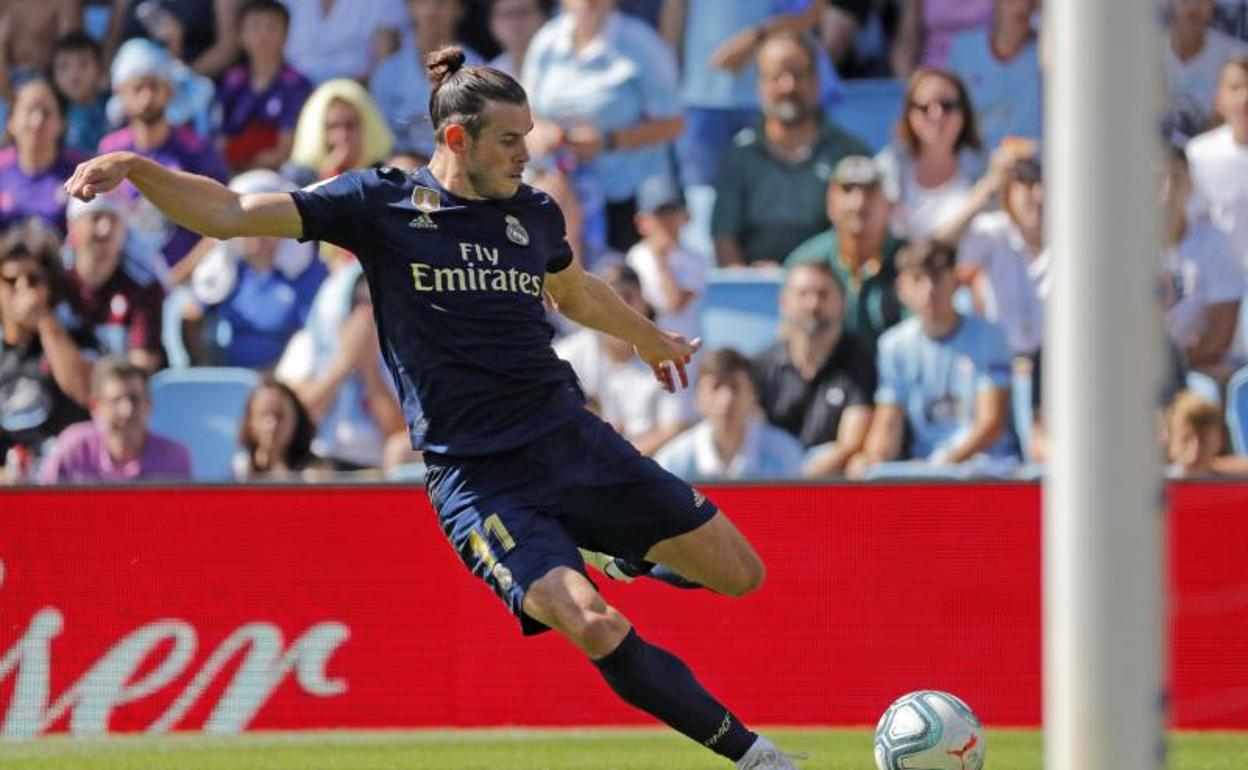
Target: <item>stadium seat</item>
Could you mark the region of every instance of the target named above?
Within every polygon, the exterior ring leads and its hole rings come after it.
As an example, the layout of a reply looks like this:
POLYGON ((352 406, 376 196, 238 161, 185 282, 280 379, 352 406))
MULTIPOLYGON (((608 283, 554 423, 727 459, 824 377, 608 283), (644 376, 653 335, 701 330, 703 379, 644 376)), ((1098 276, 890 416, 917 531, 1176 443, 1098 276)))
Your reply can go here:
POLYGON ((258 373, 248 369, 226 368, 165 369, 152 377, 150 387, 154 405, 150 425, 153 431, 183 443, 191 453, 194 479, 200 481, 222 481, 232 478, 231 460, 238 450, 237 437, 247 397, 259 380, 258 373))
POLYGON ((1243 455, 1248 453, 1248 366, 1237 371, 1229 380, 1226 393, 1226 417, 1232 444, 1235 454, 1243 455))
POLYGON ((703 299, 701 320, 704 349, 708 350, 731 346, 747 356, 752 356, 777 339, 779 315, 778 300, 784 273, 778 270, 758 270, 747 268, 730 268, 711 270, 707 293, 703 299))
POLYGON ((844 96, 832 112, 831 117, 836 124, 861 138, 876 153, 890 142, 893 127, 899 117, 905 91, 905 82, 881 77, 881 79, 852 79, 843 81, 844 96))

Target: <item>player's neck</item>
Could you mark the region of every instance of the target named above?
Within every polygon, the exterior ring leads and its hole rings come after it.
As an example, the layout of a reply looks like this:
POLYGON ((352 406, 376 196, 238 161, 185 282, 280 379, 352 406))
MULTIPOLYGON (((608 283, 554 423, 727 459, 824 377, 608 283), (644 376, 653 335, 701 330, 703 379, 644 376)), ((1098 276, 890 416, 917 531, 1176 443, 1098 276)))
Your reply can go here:
POLYGON ((431 174, 443 188, 457 197, 470 200, 484 200, 485 196, 479 194, 469 179, 466 170, 459 165, 452 154, 438 147, 429 163, 428 168, 431 174))

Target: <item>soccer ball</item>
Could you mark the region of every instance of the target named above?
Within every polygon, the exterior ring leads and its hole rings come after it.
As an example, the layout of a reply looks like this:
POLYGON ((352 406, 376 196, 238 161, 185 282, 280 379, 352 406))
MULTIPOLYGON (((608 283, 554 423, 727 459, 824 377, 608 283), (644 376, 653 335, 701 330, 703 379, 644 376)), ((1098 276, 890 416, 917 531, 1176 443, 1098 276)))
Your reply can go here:
POLYGON ((933 690, 921 690, 906 694, 891 704, 879 721, 874 738, 874 756, 878 770, 983 770, 986 752, 986 742, 979 719, 963 701, 951 694, 933 690))

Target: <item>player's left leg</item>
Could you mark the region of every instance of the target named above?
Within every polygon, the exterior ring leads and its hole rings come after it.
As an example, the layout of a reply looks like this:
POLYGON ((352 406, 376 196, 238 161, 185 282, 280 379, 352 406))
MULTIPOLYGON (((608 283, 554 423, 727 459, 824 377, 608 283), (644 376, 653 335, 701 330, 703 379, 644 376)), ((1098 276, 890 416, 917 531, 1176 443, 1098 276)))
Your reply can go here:
POLYGON ((670 568, 682 577, 722 594, 740 597, 757 590, 763 585, 766 573, 764 564, 750 543, 725 514, 717 511, 711 519, 695 529, 658 542, 647 553, 644 559, 670 568))

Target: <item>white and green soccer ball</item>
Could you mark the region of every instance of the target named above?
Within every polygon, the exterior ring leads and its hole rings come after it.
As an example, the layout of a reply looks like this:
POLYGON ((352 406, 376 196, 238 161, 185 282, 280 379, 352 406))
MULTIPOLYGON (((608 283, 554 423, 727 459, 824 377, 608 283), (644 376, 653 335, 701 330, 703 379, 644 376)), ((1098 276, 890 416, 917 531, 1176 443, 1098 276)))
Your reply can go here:
POLYGON ((921 690, 906 694, 891 704, 879 721, 874 738, 874 754, 877 770, 983 770, 986 753, 986 740, 979 720, 966 703, 952 694, 934 690, 921 690))

